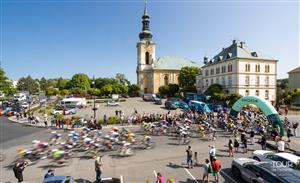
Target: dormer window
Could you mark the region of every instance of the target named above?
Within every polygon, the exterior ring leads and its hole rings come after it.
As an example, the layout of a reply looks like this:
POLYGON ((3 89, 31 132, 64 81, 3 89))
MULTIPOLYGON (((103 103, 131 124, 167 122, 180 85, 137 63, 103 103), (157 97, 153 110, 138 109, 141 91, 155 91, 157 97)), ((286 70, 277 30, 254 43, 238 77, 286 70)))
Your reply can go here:
POLYGON ((258 57, 257 52, 251 52, 251 55, 254 57, 258 57))
POLYGON ((226 58, 226 59, 230 59, 232 57, 232 53, 227 53, 226 58))
POLYGON ((223 57, 224 56, 219 56, 217 61, 222 61, 223 57))

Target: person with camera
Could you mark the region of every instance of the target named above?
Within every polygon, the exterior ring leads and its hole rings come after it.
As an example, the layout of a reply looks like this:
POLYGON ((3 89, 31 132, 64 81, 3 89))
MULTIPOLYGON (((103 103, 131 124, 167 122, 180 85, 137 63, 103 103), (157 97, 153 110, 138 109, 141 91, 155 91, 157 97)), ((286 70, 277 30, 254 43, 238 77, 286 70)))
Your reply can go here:
POLYGON ((23 172, 26 167, 27 167, 28 163, 29 162, 23 161, 20 161, 16 162, 15 166, 14 164, 13 171, 15 176, 18 181, 18 183, 24 182, 23 181, 23 172))

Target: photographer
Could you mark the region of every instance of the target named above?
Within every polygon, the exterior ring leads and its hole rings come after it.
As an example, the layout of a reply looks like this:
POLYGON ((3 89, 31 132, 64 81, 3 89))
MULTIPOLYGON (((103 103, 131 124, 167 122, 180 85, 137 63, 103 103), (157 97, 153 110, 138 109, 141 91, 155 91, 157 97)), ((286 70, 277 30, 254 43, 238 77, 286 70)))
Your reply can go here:
POLYGON ((28 163, 29 162, 23 161, 21 162, 16 162, 16 163, 13 168, 13 171, 15 176, 18 180, 18 183, 24 182, 23 181, 23 170, 27 167, 28 163))

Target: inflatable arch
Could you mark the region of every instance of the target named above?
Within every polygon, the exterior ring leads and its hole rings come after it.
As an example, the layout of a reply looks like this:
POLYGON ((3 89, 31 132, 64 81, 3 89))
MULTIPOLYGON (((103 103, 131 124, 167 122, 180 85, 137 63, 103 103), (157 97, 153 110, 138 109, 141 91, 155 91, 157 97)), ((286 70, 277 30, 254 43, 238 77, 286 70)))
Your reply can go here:
POLYGON ((283 122, 280 118, 279 115, 273 106, 267 101, 257 96, 246 96, 241 98, 236 102, 235 102, 230 112, 230 117, 235 118, 237 117, 240 110, 246 105, 251 104, 255 105, 260 108, 267 117, 268 121, 271 122, 271 123, 273 127, 278 126, 280 127, 280 135, 283 136, 284 134, 284 127, 283 122))

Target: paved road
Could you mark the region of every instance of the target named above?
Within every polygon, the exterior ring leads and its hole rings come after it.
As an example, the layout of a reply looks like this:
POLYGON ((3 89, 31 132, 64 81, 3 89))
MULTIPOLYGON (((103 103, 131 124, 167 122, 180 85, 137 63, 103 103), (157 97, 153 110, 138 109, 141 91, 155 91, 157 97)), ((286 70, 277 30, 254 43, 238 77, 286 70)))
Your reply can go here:
POLYGON ((6 119, 8 118, 0 117, 0 128, 1 134, 0 139, 0 143, 2 143, 19 138, 25 136, 40 132, 45 131, 45 129, 40 128, 36 128, 26 127, 23 125, 22 125, 15 123, 10 122, 10 121, 6 119))

